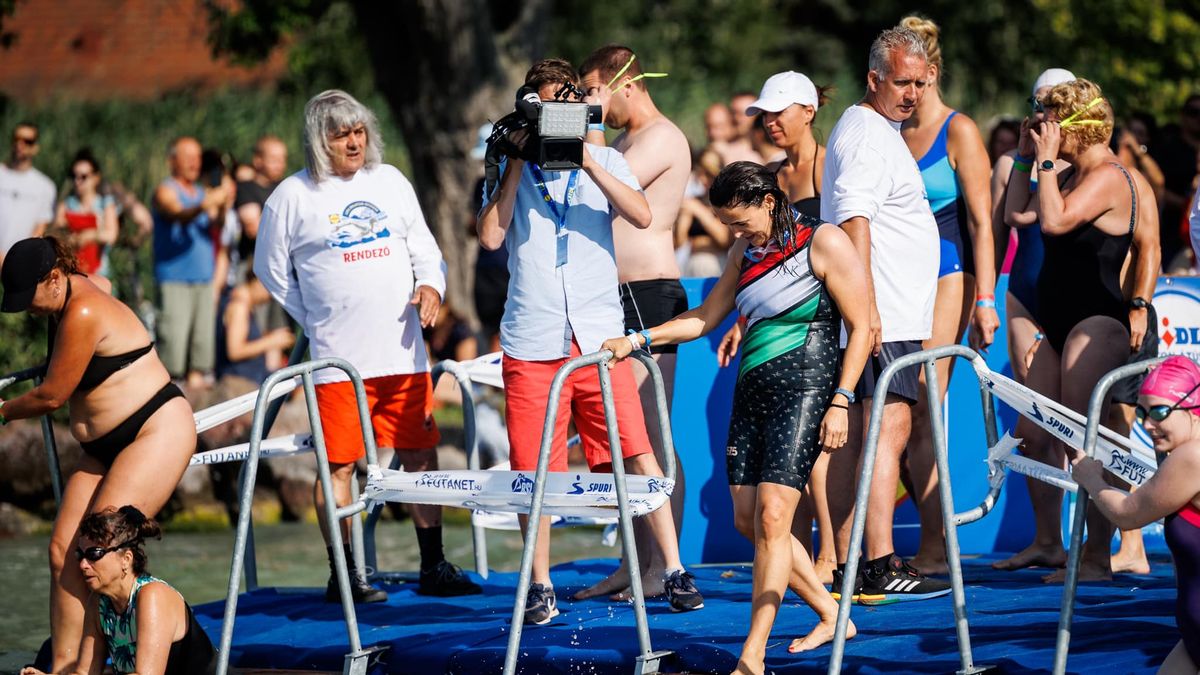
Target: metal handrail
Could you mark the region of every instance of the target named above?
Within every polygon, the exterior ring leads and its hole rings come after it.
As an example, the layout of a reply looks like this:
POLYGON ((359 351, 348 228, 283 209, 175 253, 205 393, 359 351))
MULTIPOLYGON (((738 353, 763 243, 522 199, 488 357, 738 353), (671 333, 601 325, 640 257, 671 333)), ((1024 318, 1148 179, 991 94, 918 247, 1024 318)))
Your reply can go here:
MULTIPOLYGON (((841 672, 855 582, 859 565, 869 497, 887 393, 892 379, 900 369, 924 364, 933 445, 945 531, 947 560, 950 576, 955 623, 961 669, 957 672, 964 675, 982 672, 986 669, 973 663, 957 534, 957 525, 980 519, 993 508, 1000 491, 999 482, 990 488, 982 503, 974 509, 957 515, 954 511, 945 431, 942 421, 941 406, 933 403, 940 400, 936 361, 943 358, 958 357, 978 363, 983 359, 976 352, 962 345, 947 345, 902 356, 888 365, 880 375, 872 402, 868 428, 861 458, 862 465, 857 492, 847 562, 844 571, 832 652, 827 673, 835 675, 841 672)), ((998 435, 992 398, 982 382, 980 388, 988 439, 991 444, 998 435)))
MULTIPOLYGON (((1057 633, 1053 671, 1054 675, 1064 675, 1068 656, 1074 607, 1078 581, 1078 576, 1089 495, 1083 486, 1079 484, 1073 514, 1063 595, 1057 633)), ((1120 380, 1138 376, 1159 365, 1167 357, 1162 357, 1119 367, 1105 374, 1094 387, 1089 401, 1083 448, 1083 452, 1089 457, 1094 457, 1102 417, 1106 411, 1109 391, 1120 380)))
POLYGON ((330 543, 334 552, 333 559, 351 651, 347 656, 348 665, 352 660, 364 660, 371 652, 362 649, 349 583, 348 567, 343 552, 339 510, 336 504, 312 375, 314 371, 329 368, 341 370, 347 374, 354 388, 361 428, 369 462, 377 463, 375 443, 362 379, 352 365, 343 359, 326 358, 285 367, 268 376, 260 389, 251 427, 249 456, 243 466, 243 488, 218 652, 217 675, 225 675, 228 671, 238 596, 239 580, 238 569, 242 566, 249 534, 253 496, 270 397, 271 390, 282 382, 298 376, 302 379, 312 433, 320 483, 325 499, 325 516, 330 527, 330 543))
MULTIPOLYGON (((43 437, 44 448, 46 452, 48 470, 50 475, 52 489, 57 507, 61 507, 63 488, 63 481, 60 462, 53 430, 53 425, 50 414, 41 416, 40 421, 43 437)), ((42 384, 48 366, 44 364, 11 373, 0 378, 0 390, 17 383, 33 380, 36 386, 42 384)))

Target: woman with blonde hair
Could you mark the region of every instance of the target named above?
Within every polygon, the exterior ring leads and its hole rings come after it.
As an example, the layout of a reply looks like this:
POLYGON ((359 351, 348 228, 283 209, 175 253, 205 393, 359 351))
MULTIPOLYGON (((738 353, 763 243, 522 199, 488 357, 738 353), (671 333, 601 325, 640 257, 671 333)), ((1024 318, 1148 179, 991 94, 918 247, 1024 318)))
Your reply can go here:
MULTIPOLYGON (((1113 113, 1099 86, 1083 78, 1054 86, 1040 103, 1045 117, 1035 124, 1028 118, 1023 124, 1022 147, 1035 149, 1034 166, 1015 161, 1006 199, 1006 221, 1019 227, 1038 222, 1043 234, 1045 256, 1037 286, 1039 317, 1045 337, 1032 354, 1026 381, 1028 387, 1081 413, 1086 410, 1092 389, 1103 374, 1127 362, 1131 348, 1131 333, 1135 339, 1147 331, 1147 298, 1152 293, 1157 274, 1158 231, 1154 224, 1156 210, 1152 190, 1142 175, 1121 165, 1107 144, 1113 128, 1113 113), (1122 267, 1132 249, 1136 273, 1132 302, 1127 301, 1121 282, 1122 267), (1036 197, 1031 197, 1026 173, 1036 169, 1040 179, 1036 197), (1059 173, 1057 159, 1065 159, 1071 166, 1059 173)), ((1007 567, 1060 563, 1064 558, 1061 536, 1061 489, 1030 479, 1028 484, 1035 517, 1035 542, 1008 562, 1007 567)), ((1084 548, 1080 580, 1111 579, 1110 548, 1112 525, 1101 515, 1094 513, 1088 519, 1089 538, 1084 548)), ((1066 456, 1062 445, 1021 417, 1015 435, 1027 439, 1022 453, 1052 466, 1064 467, 1066 456)), ((1046 581, 1059 581, 1062 573, 1049 575, 1046 581)))
MULTIPOLYGON (((931 20, 908 15, 899 24, 917 34, 924 44, 928 62, 928 85, 912 116, 904 122, 901 133, 920 168, 929 203, 939 227, 941 255, 932 335, 921 345, 926 349, 959 343, 967 323, 973 316, 971 345, 986 351, 1000 323, 995 308, 995 267, 991 217, 989 155, 974 120, 943 103, 940 84, 944 71, 939 42, 940 28, 931 20)), ((912 431, 906 455, 921 526, 920 548, 911 564, 924 575, 947 572, 942 519, 929 420, 929 406, 923 386, 913 413, 912 431)), ((939 399, 934 405, 941 405, 948 389, 953 360, 938 360, 939 399)))

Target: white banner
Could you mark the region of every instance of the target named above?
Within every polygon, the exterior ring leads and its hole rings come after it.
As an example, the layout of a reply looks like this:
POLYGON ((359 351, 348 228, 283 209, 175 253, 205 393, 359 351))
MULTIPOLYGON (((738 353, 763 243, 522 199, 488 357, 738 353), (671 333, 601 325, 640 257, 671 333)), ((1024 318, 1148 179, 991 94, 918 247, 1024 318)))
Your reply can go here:
MULTIPOLYGON (((266 439, 262 441, 260 448, 260 457, 272 457, 287 456, 311 452, 315 447, 310 433, 303 433, 266 439)), ((247 460, 250 454, 249 443, 241 444, 194 454, 189 462, 189 466, 205 465, 247 460)))
MULTIPOLYGON (((407 472, 369 467, 367 484, 362 495, 368 505, 374 502, 396 502, 430 504, 512 513, 529 513, 534 485, 534 472, 502 471, 457 471, 407 472)), ((611 517, 616 515, 617 497, 612 474, 553 472, 547 474, 543 514, 569 517, 611 517)), ((667 478, 627 475, 626 482, 631 515, 640 516, 658 509, 668 500, 675 484, 667 478)))
MULTIPOLYGON (((992 394, 1012 407, 1020 414, 1033 422, 1067 445, 1078 450, 1083 450, 1086 422, 1084 416, 1004 376, 990 370, 979 359, 972 363, 980 380, 987 385, 992 394)), ((1109 472, 1138 487, 1155 473, 1157 467, 1153 458, 1144 455, 1145 450, 1104 426, 1100 426, 1095 451, 1093 457, 1102 462, 1109 472)))

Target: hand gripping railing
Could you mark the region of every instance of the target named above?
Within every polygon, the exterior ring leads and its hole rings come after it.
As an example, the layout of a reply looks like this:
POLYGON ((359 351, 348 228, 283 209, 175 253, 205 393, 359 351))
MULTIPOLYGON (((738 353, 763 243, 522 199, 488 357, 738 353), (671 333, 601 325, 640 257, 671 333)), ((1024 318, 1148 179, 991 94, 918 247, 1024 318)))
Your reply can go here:
MULTIPOLYGON (((980 505, 960 514, 955 514, 951 486, 946 436, 942 417, 936 361, 942 358, 959 357, 976 362, 982 359, 976 352, 962 345, 948 345, 903 356, 889 364, 880 376, 872 402, 867 434, 862 452, 862 468, 857 489, 852 531, 844 574, 834 639, 828 673, 834 675, 841 672, 855 581, 859 565, 871 483, 873 476, 886 396, 891 380, 900 369, 923 363, 934 454, 938 475, 938 484, 945 530, 947 560, 950 574, 955 622, 960 658, 960 675, 984 672, 985 668, 973 664, 956 526, 980 519, 994 507, 1002 485, 1002 476, 991 475, 989 491, 980 505)), ((995 446, 997 437, 995 412, 990 391, 981 381, 980 389, 983 412, 989 446, 995 446)), ((1003 471, 1001 467, 991 467, 988 472, 1003 471)))
POLYGON ((340 369, 348 375, 354 389, 362 433, 369 463, 377 464, 375 443, 362 379, 352 365, 342 359, 326 358, 286 367, 270 375, 260 389, 251 428, 249 456, 243 468, 242 507, 240 511, 227 591, 218 656, 217 675, 224 675, 228 672, 239 587, 239 575, 250 529, 250 517, 253 494, 271 391, 282 382, 298 376, 302 379, 321 487, 325 501, 325 516, 329 525, 330 543, 334 552, 334 564, 351 650, 345 657, 344 673, 358 675, 366 673, 370 655, 378 650, 362 650, 350 589, 347 562, 342 554, 343 545, 339 519, 362 511, 361 501, 341 509, 337 508, 316 398, 312 372, 327 368, 340 369))
MULTIPOLYGON (((507 675, 515 675, 528 592, 531 581, 532 567, 546 487, 546 482, 560 395, 567 377, 580 368, 595 366, 598 370, 618 504, 624 554, 628 569, 635 571, 629 576, 640 653, 636 660, 635 673, 657 673, 659 663, 670 651, 652 651, 640 574, 635 573, 639 566, 631 519, 628 509, 628 499, 619 433, 613 399, 611 376, 606 365, 613 355, 607 350, 571 359, 559 369, 550 387, 539 456, 534 485, 503 673, 507 675)), ((656 364, 648 354, 641 351, 633 353, 649 370, 655 391, 665 458, 668 465, 668 478, 675 478, 674 450, 662 376, 656 364)))
MULTIPOLYGON (((1071 634, 1071 626, 1078 581, 1078 576, 1089 495, 1080 484, 1076 493, 1076 500, 1073 512, 1065 580, 1057 637, 1053 670, 1054 675, 1061 675, 1065 673, 1071 634)), ((1084 438, 1083 451, 1088 457, 1094 457, 1101 423, 1107 409, 1109 391, 1118 381, 1143 374, 1163 361, 1165 357, 1122 366, 1106 374, 1099 380, 1090 397, 1084 438)))
MULTIPOLYGON (((451 373, 461 389, 464 439, 464 447, 467 457, 468 469, 474 471, 481 469, 476 432, 475 402, 472 383, 465 367, 457 361, 448 360, 437 363, 432 369, 431 378, 435 387, 442 373, 451 373)), ((376 527, 381 514, 382 504, 369 509, 363 531, 363 545, 365 566, 370 572, 368 579, 372 581, 389 581, 412 580, 412 573, 388 572, 380 571, 377 565, 377 552, 375 538, 376 527)), ((486 579, 489 573, 485 529, 472 521, 472 532, 476 573, 486 579)), ((389 470, 397 470, 400 465, 400 453, 396 451, 389 463, 389 470)))
MULTIPOLYGON (((52 488, 57 506, 61 506, 63 486, 63 481, 51 416, 47 414, 42 416, 40 420, 52 488)), ((17 383, 25 381, 34 380, 35 386, 41 384, 46 373, 47 366, 42 365, 15 372, 0 378, 0 390, 17 383)))

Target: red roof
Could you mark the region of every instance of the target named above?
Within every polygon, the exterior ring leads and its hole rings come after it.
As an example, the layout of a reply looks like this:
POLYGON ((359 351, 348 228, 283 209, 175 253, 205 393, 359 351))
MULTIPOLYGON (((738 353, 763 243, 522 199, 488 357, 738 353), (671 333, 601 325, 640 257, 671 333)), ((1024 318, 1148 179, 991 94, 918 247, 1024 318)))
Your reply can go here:
POLYGON ((213 60, 207 40, 208 19, 203 0, 18 0, 14 14, 3 18, 3 32, 16 35, 8 49, 0 49, 0 91, 14 99, 36 102, 50 98, 97 99, 123 98, 146 99, 180 89, 208 90, 225 86, 249 86, 273 83, 286 71, 286 51, 277 48, 265 62, 251 67, 233 66, 227 59, 213 60))

